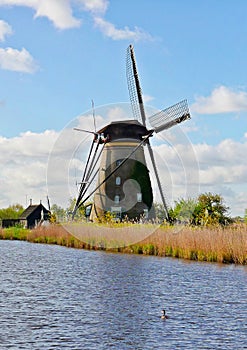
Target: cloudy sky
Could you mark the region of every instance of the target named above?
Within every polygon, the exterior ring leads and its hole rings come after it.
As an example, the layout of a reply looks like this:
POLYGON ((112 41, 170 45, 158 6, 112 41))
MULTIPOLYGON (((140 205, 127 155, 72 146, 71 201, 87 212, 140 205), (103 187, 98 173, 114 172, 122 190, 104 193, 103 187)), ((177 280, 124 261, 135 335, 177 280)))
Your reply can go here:
POLYGON ((247 43, 247 4, 245 0, 206 1, 188 0, 127 0, 123 1, 89 0, 0 0, 0 155, 1 159, 0 178, 0 208, 14 203, 27 204, 31 197, 35 203, 41 200, 45 203, 48 193, 52 204, 63 204, 76 193, 75 178, 80 178, 90 139, 74 132, 71 128, 79 125, 93 130, 91 103, 93 98, 98 128, 108 121, 132 117, 121 104, 129 102, 125 68, 126 50, 129 44, 134 45, 140 79, 146 104, 157 111, 184 99, 189 101, 192 119, 181 126, 160 134, 152 140, 169 203, 181 197, 195 195, 202 192, 220 193, 233 214, 243 216, 247 203, 247 85, 246 81, 247 43))

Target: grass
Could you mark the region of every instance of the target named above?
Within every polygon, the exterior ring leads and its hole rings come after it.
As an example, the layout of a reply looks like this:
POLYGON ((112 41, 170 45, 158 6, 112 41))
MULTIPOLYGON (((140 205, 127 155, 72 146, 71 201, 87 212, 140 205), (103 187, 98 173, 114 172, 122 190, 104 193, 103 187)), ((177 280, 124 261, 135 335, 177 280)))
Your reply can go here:
POLYGON ((247 263, 247 226, 240 224, 225 228, 220 227, 204 228, 199 228, 185 227, 176 233, 170 228, 159 228, 156 232, 141 243, 141 246, 144 254, 150 251, 146 246, 153 246, 150 252, 155 251, 156 255, 173 257, 199 261, 203 261, 225 263, 230 263, 246 265, 247 263))
POLYGON ((17 240, 23 240, 35 243, 57 244, 63 246, 84 249, 102 250, 129 253, 172 257, 192 260, 201 261, 247 265, 247 224, 237 224, 225 228, 219 227, 203 228, 179 227, 179 230, 169 226, 160 227, 153 225, 128 224, 124 225, 119 225, 80 224, 72 224, 69 226, 55 225, 51 225, 47 228, 39 228, 32 230, 27 230, 14 227, 0 230, 0 239, 17 240))

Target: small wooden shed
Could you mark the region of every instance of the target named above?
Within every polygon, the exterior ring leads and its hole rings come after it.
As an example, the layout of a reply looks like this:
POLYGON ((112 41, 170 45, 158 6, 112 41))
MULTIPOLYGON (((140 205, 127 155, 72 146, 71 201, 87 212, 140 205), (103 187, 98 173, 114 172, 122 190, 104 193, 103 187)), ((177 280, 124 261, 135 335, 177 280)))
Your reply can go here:
POLYGON ((20 222, 21 225, 26 228, 33 228, 37 226, 42 224, 45 221, 49 220, 50 216, 50 211, 48 210, 40 203, 39 205, 29 205, 24 211, 19 218, 20 222))

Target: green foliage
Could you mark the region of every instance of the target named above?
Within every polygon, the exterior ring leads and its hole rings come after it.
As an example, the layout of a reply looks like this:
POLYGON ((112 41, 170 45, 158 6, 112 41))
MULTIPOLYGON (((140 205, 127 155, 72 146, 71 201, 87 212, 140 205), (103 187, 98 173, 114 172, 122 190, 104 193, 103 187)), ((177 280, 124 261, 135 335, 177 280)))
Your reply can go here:
POLYGON ((231 223, 232 220, 227 215, 229 208, 225 205, 222 197, 218 194, 212 194, 211 192, 199 195, 195 209, 194 214, 194 224, 206 226, 213 225, 225 225, 231 223))
POLYGON ((202 226, 219 225, 224 225, 228 224, 232 222, 231 217, 227 216, 228 208, 224 203, 222 196, 216 194, 208 193, 199 195, 197 199, 192 199, 184 200, 186 199, 181 199, 175 202, 174 208, 169 210, 169 215, 172 222, 180 222, 186 224, 202 226))
POLYGON ((4 239, 13 240, 27 240, 28 236, 28 234, 32 231, 18 227, 9 227, 11 228, 6 228, 1 232, 1 236, 0 238, 4 239))
POLYGON ((245 213, 244 220, 247 225, 247 209, 245 209, 245 213))
MULTIPOLYGON (((60 206, 56 205, 58 204, 53 204, 51 208, 51 213, 52 211, 51 218, 50 222, 60 222, 65 221, 71 216, 75 206, 76 200, 76 198, 72 199, 70 199, 68 208, 65 209, 60 206)), ((76 220, 80 220, 84 218, 85 216, 85 206, 81 206, 77 211, 75 216, 74 219, 76 220)))
POLYGON ((163 204, 159 203, 154 203, 154 206, 156 218, 160 220, 161 221, 165 221, 163 220, 167 217, 166 216, 165 210, 163 204))
POLYGON ((97 218, 97 221, 100 223, 115 224, 117 220, 116 219, 115 213, 111 213, 110 211, 106 211, 102 216, 97 218))
MULTIPOLYGON (((81 220, 85 218, 85 208, 91 203, 87 202, 86 203, 78 208, 76 214, 74 218, 76 220, 81 220)), ((70 216, 72 214, 76 203, 76 198, 71 198, 69 203, 69 207, 67 208, 67 212, 70 216)))
POLYGON ((7 208, 0 209, 0 219, 18 219, 20 215, 21 215, 24 210, 23 206, 19 204, 15 204, 13 205, 12 205, 7 208))
POLYGON ((54 223, 55 222, 63 221, 66 216, 66 210, 56 204, 53 204, 51 208, 51 214, 52 212, 51 216, 50 221, 54 223))
POLYGON ((182 198, 178 201, 175 201, 175 204, 174 209, 170 208, 169 212, 169 216, 172 222, 178 221, 178 222, 186 224, 191 224, 193 220, 193 215, 197 204, 196 200, 190 198, 186 200, 182 198))

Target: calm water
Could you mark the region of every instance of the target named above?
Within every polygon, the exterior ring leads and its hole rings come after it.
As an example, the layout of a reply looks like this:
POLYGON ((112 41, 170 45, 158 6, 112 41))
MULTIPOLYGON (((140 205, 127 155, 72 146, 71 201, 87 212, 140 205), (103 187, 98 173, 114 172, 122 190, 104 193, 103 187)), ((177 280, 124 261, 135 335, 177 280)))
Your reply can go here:
POLYGON ((247 268, 201 263, 188 263, 175 259, 116 254, 63 248, 64 247, 33 244, 22 242, 0 241, 0 349, 121 349, 237 349, 247 349, 247 268), (166 308, 169 319, 165 321, 160 320, 160 312, 161 308, 166 308))

